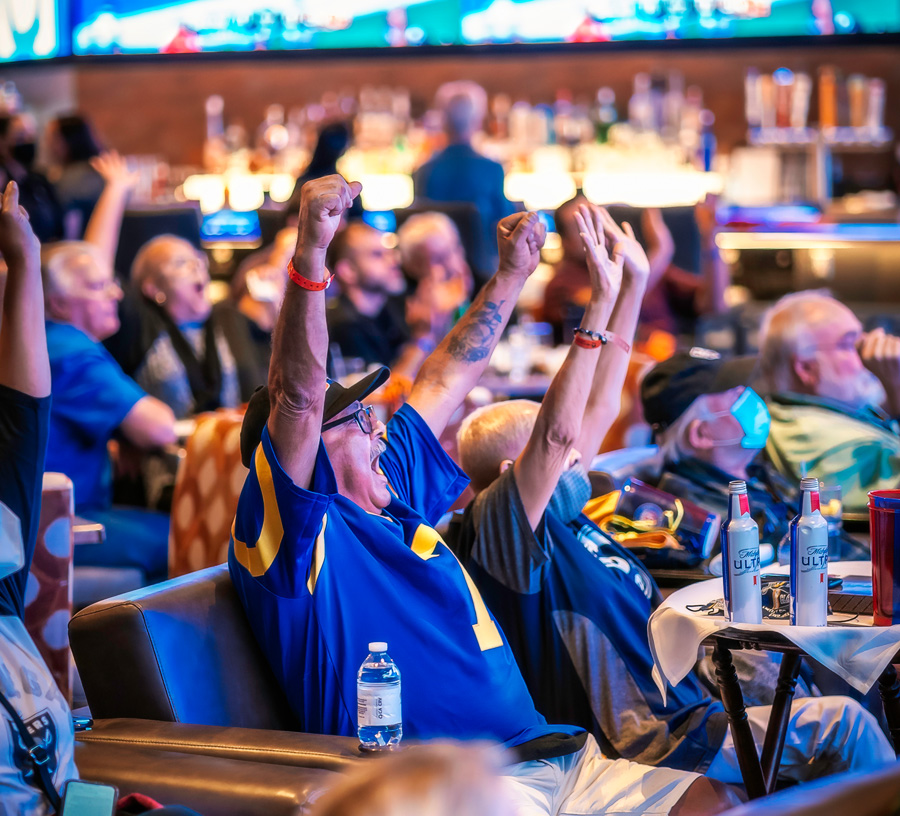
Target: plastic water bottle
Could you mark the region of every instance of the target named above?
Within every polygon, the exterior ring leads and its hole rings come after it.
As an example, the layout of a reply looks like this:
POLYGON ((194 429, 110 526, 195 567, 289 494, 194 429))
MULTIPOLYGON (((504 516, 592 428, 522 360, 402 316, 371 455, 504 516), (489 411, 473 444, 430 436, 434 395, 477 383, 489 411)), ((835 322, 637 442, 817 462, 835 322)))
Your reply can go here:
POLYGON ((361 749, 368 751, 387 751, 395 749, 402 737, 401 696, 401 679, 399 669, 387 653, 387 642, 372 642, 368 644, 369 653, 359 669, 357 686, 358 704, 358 733, 361 749))
POLYGON ((790 566, 791 612, 791 625, 827 626, 828 586, 827 568, 828 564, 828 536, 827 523, 820 511, 819 483, 817 478, 803 478, 800 483, 801 493, 800 514, 790 522, 791 557, 790 566))
POLYGON ((730 622, 759 624, 762 620, 760 574, 760 549, 758 525, 751 517, 746 482, 739 480, 729 482, 729 511, 722 529, 722 548, 724 595, 726 617, 730 622))

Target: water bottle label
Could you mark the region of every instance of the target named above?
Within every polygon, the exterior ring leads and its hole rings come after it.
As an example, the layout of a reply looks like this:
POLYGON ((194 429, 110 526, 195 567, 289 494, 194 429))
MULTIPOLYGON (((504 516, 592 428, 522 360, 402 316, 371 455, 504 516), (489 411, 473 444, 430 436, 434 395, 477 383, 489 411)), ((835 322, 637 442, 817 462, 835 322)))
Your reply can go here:
POLYGON ((395 686, 367 688, 360 686, 358 690, 358 726, 387 726, 401 723, 401 692, 400 685, 395 686))

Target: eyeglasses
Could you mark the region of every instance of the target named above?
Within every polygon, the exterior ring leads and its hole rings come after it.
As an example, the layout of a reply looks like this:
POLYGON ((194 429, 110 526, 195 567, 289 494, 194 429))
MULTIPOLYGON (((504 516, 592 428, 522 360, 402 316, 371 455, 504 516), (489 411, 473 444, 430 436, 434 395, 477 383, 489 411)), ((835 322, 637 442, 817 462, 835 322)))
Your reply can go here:
POLYGON ((361 407, 355 412, 345 417, 323 424, 322 429, 323 432, 332 428, 339 426, 354 419, 361 431, 366 434, 371 434, 375 427, 373 419, 373 409, 370 405, 369 407, 361 407))
POLYGON ((118 299, 122 294, 122 289, 120 283, 116 278, 111 280, 90 282, 86 283, 73 293, 77 297, 89 300, 97 300, 118 299))
POLYGON ((861 337, 860 333, 849 333, 835 342, 812 346, 807 347, 808 353, 813 354, 817 352, 853 352, 858 350, 861 337))

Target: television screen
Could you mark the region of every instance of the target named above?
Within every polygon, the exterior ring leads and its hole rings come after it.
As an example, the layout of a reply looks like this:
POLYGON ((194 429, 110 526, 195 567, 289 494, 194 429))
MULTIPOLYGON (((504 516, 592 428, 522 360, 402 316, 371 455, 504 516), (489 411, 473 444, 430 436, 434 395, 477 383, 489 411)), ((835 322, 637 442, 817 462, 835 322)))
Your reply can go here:
POLYGON ((383 48, 406 46, 454 44, 459 42, 459 0, 239 0, 73 0, 73 50, 75 54, 140 53, 187 53, 202 52, 354 48, 383 48))
POLYGON ((59 24, 61 16, 58 0, 0 0, 0 62, 20 61, 55 57, 61 54, 59 24))
POLYGON ((461 37, 466 44, 527 42, 532 43, 634 41, 681 39, 686 40, 741 37, 766 37, 856 34, 875 34, 900 31, 900 2, 896 0, 462 0, 461 37))
MULTIPOLYGON (((744 37, 806 36, 900 32, 900 0, 168 0, 72 0, 73 52, 78 55, 264 51, 492 44, 686 40, 744 37)), ((0 0, 8 4, 43 0, 0 0)))

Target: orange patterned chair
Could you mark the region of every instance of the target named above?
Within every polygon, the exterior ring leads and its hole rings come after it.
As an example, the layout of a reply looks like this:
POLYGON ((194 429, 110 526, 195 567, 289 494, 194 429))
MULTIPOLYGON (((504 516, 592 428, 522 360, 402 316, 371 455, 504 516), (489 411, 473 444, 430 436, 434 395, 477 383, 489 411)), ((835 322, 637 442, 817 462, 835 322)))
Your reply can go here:
POLYGON ((38 532, 33 560, 26 587, 24 620, 27 629, 52 673, 63 695, 71 703, 73 665, 69 649, 68 624, 72 614, 72 586, 74 494, 72 481, 61 473, 45 473, 43 478, 42 501, 38 532))
POLYGON ((198 415, 194 429, 187 442, 185 454, 178 471, 173 494, 169 546, 169 578, 175 577, 207 567, 222 563, 226 560, 231 527, 242 487, 248 471, 240 461, 240 433, 243 411, 224 409, 216 412, 198 415))

